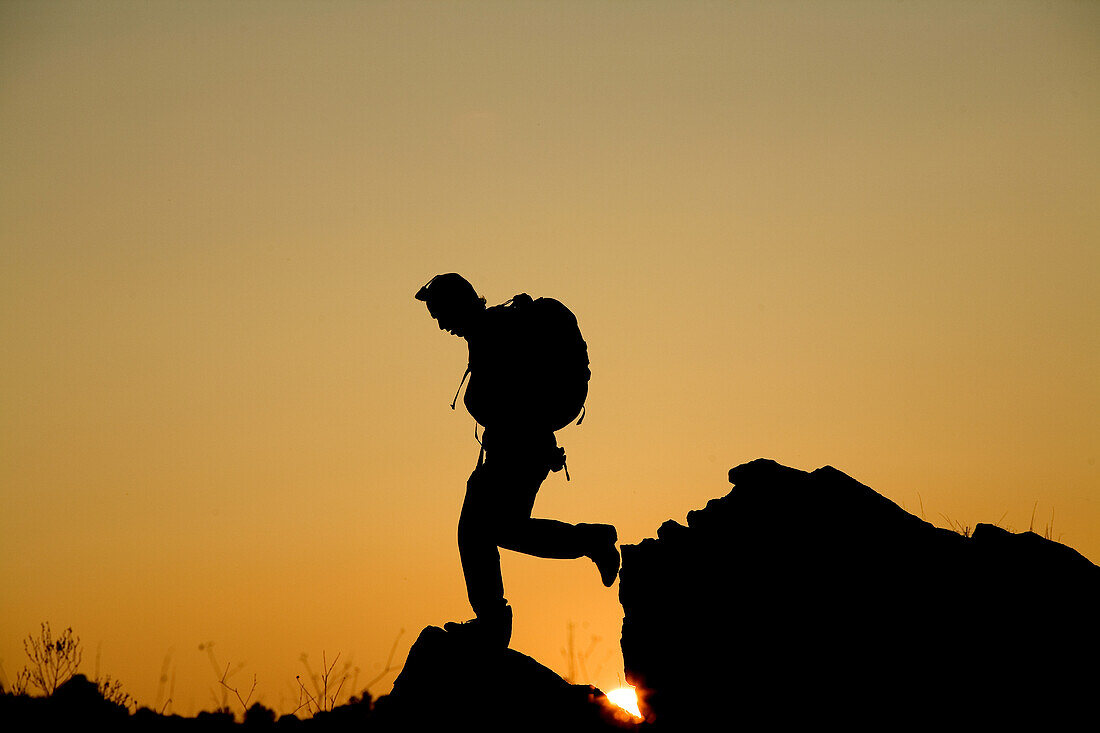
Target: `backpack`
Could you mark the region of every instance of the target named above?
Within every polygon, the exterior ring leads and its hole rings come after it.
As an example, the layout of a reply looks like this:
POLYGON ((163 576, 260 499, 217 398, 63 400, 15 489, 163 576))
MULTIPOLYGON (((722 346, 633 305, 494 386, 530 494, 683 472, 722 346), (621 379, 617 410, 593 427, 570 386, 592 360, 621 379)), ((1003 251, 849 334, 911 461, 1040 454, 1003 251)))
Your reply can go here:
POLYGON ((479 423, 487 427, 495 423, 515 428, 526 427, 554 431, 560 430, 582 415, 591 374, 587 349, 575 316, 564 304, 552 298, 532 299, 528 294, 518 294, 505 303, 488 309, 486 313, 494 330, 493 350, 477 351, 472 343, 468 372, 471 378, 464 400, 466 407, 479 423))

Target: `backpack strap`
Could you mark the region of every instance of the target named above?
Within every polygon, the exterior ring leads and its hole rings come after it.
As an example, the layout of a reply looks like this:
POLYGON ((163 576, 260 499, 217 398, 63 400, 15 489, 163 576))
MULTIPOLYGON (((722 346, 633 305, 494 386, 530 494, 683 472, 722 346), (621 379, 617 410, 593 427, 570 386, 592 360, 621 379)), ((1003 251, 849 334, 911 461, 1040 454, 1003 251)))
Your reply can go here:
MULTIPOLYGON (((454 398, 451 404, 451 409, 455 411, 458 397, 464 383, 471 372, 471 369, 468 363, 468 365, 459 386, 454 398)), ((476 430, 475 432, 475 438, 476 436, 476 430)))

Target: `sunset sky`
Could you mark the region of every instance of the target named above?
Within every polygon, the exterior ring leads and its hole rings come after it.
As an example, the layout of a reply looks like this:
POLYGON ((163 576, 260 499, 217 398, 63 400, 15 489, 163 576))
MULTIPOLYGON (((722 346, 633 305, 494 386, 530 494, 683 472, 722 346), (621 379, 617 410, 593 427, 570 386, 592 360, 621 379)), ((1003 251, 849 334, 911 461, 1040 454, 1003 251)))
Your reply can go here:
MULTIPOLYGON (((213 707, 217 677, 201 644, 212 641, 219 664, 243 665, 233 680, 282 713, 295 708, 301 653, 353 661, 361 685, 379 673, 398 633, 397 664, 423 626, 470 618, 454 534, 467 477, 478 456, 472 417, 448 407, 466 365, 465 343, 441 332, 412 294, 437 272, 462 272, 492 304, 521 292, 556 297, 574 310, 589 346, 593 375, 584 423, 559 432, 573 480, 552 473, 538 496, 536 516, 616 524, 622 542, 635 543, 729 490, 728 468, 762 456, 806 471, 830 464, 940 527, 991 523, 1046 532, 1100 563, 1100 4, 1093 2, 216 2, 0 2, 0 680, 8 685, 25 662, 21 641, 43 621, 83 637, 85 673, 111 673, 141 704, 163 706, 172 679, 170 710, 188 715, 213 707)), ((504 577, 516 622, 511 646, 566 674, 568 626, 586 657, 581 680, 610 690, 622 679, 621 608, 590 562, 544 560, 503 552, 504 577)), ((390 673, 371 692, 389 692, 390 673)))

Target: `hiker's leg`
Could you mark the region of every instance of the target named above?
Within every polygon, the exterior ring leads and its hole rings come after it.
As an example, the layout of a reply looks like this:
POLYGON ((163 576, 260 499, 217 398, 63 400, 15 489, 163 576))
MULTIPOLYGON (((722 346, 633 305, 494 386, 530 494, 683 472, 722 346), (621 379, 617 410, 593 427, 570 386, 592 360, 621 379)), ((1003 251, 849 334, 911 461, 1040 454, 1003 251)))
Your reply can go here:
POLYGON ((585 556, 585 536, 575 525, 556 520, 531 518, 535 496, 549 472, 541 463, 519 452, 502 452, 486 461, 502 488, 498 498, 495 534, 498 547, 542 558, 573 559, 585 556))
MULTIPOLYGON (((495 487, 494 503, 496 527, 493 534, 499 547, 543 558, 566 559, 589 557, 596 564, 605 585, 611 586, 619 570, 619 554, 615 545, 617 537, 614 526, 602 524, 571 524, 555 520, 532 518, 533 505, 539 488, 548 475, 555 458, 561 458, 553 433, 531 437, 514 433, 501 440, 495 432, 491 443, 487 431, 482 440, 485 446, 485 462, 482 469, 492 477, 488 483, 495 487)), ((499 569, 499 552, 495 566, 499 569)))
POLYGON ((617 535, 614 526, 603 524, 572 524, 561 521, 531 517, 535 496, 550 470, 534 464, 504 459, 493 466, 499 473, 504 491, 496 534, 498 547, 542 558, 557 559, 573 559, 588 557, 596 563, 605 585, 610 586, 617 575, 619 566, 619 553, 615 546, 617 535))
POLYGON ((601 524, 570 524, 554 520, 530 518, 510 525, 501 537, 499 547, 543 558, 564 559, 589 558, 596 564, 604 584, 610 588, 618 574, 620 558, 616 545, 617 533, 613 525, 601 524))
POLYGON ((493 500, 494 486, 483 465, 479 465, 469 478, 458 526, 458 542, 461 562, 469 599, 476 616, 490 616, 498 613, 506 604, 500 566, 500 560, 496 535, 497 517, 493 500))
POLYGON ((586 555, 585 538, 575 525, 556 520, 532 518, 527 518, 507 524, 503 529, 498 539, 500 547, 510 550, 542 558, 571 559, 579 558, 586 555))

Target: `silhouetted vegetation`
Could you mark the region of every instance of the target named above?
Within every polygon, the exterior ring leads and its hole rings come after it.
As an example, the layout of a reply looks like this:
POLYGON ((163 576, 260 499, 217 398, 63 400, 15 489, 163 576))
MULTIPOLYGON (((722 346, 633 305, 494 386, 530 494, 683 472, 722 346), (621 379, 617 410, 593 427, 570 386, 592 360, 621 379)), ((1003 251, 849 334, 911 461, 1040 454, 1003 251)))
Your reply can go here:
POLYGON ((14 687, 15 693, 25 692, 35 688, 45 695, 52 695, 56 689, 76 673, 82 660, 82 654, 79 637, 74 636, 71 628, 67 628, 59 637, 54 638, 48 622, 42 622, 39 636, 29 635, 24 641, 24 649, 29 661, 27 665, 18 673, 14 687))
MULTIPOLYGON (((222 694, 213 700, 217 709, 186 717, 136 705, 119 682, 108 675, 93 681, 78 671, 83 656, 80 640, 69 628, 56 637, 44 622, 39 633, 24 640, 28 664, 17 676, 10 690, 0 688, 0 730, 28 730, 45 726, 46 730, 84 728, 113 731, 287 731, 410 731, 401 705, 388 705, 388 695, 376 700, 367 689, 350 696, 344 705, 335 704, 345 687, 354 687, 359 670, 347 661, 338 667, 340 654, 330 661, 323 652, 321 669, 315 670, 304 653, 302 657, 311 692, 299 676, 298 681, 304 699, 293 713, 281 715, 260 703, 251 701, 256 678, 249 689, 231 684, 232 675, 243 667, 219 664, 208 642, 200 648, 209 654, 222 694), (234 714, 232 699, 240 705, 240 714, 234 714)), ((463 683, 476 685, 479 692, 438 710, 441 716, 455 715, 457 720, 463 710, 496 708, 516 721, 516 730, 536 730, 541 729, 518 711, 528 704, 521 698, 498 699, 499 688, 487 679, 469 679, 463 683)), ((609 729, 623 727, 626 718, 607 708, 601 713, 609 729)), ((393 664, 396 640, 382 673, 368 683, 368 687, 399 666, 393 664)), ((598 729, 605 729, 597 716, 598 729)))
MULTIPOLYGON (((10 693, 17 695, 26 695, 36 691, 47 697, 54 695, 65 683, 76 676, 83 658, 80 638, 74 634, 72 628, 67 628, 55 638, 48 622, 42 622, 38 636, 31 634, 24 640, 24 649, 28 662, 17 674, 10 693)), ((101 677, 97 674, 94 683, 100 696, 106 701, 129 710, 134 706, 134 701, 122 688, 121 682, 108 675, 101 677)))
POLYGON ((6 691, 0 695, 0 728, 7 730, 27 730, 44 726, 48 729, 76 727, 112 731, 116 730, 163 731, 190 730, 212 731, 239 730, 255 731, 300 729, 308 731, 351 730, 380 730, 382 726, 372 725, 373 700, 369 693, 351 697, 347 704, 317 711, 310 717, 302 719, 292 714, 279 716, 271 709, 255 702, 243 712, 243 720, 238 722, 232 711, 226 708, 201 712, 193 718, 161 713, 144 706, 131 713, 126 704, 117 703, 117 683, 106 691, 82 674, 76 673, 67 677, 47 695, 32 695, 26 692, 6 691))
MULTIPOLYGON (((143 706, 134 710, 137 704, 109 674, 92 681, 78 671, 84 657, 80 639, 70 627, 55 637, 48 622, 43 622, 38 635, 30 635, 23 641, 28 663, 17 675, 9 690, 0 686, 0 729, 21 730, 40 726, 77 725, 110 730, 226 730, 243 727, 248 730, 271 730, 306 726, 306 730, 327 730, 362 729, 372 716, 373 700, 369 692, 351 696, 346 705, 335 705, 340 690, 348 678, 349 664, 338 679, 332 675, 338 657, 319 674, 310 674, 318 694, 307 696, 307 702, 298 707, 311 717, 300 718, 293 714, 280 716, 260 703, 248 704, 256 685, 255 677, 246 694, 228 682, 232 674, 229 663, 220 671, 218 681, 222 691, 221 701, 215 698, 216 710, 199 712, 193 719, 159 712, 143 706), (229 703, 230 692, 241 706, 242 722, 238 723, 229 703)), ((217 673, 219 667, 211 643, 199 646, 208 653, 217 673)), ((392 652, 385 671, 391 671, 392 652)))

